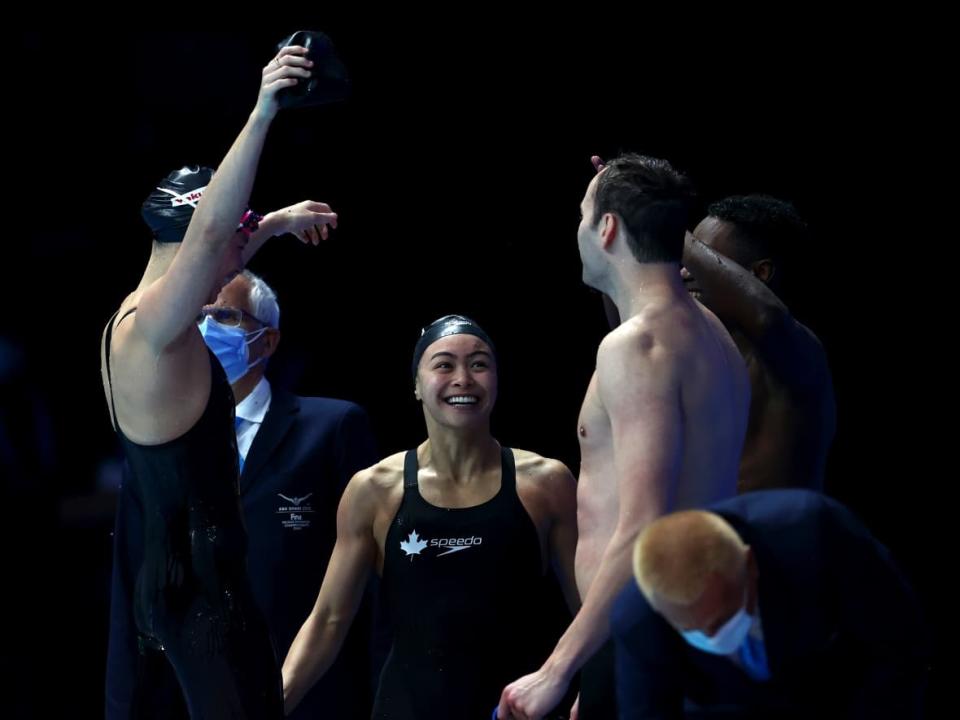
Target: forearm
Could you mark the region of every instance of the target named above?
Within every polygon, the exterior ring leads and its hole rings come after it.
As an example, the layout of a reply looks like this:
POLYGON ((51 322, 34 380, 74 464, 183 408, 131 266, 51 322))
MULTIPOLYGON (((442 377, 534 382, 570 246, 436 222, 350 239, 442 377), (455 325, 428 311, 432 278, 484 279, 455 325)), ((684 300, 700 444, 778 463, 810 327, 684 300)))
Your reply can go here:
POLYGON ((272 118, 265 116, 255 109, 217 169, 196 210, 184 240, 185 245, 191 238, 215 251, 220 250, 230 241, 236 231, 238 222, 247 207, 262 149, 272 118))
POLYGON ((283 664, 282 670, 285 713, 289 714, 300 702, 318 680, 327 672, 339 653, 353 617, 339 617, 328 610, 314 610, 301 628, 290 647, 283 664))
POLYGON ((725 323, 732 323, 751 335, 758 335, 788 312, 786 307, 767 285, 752 273, 735 262, 721 255, 688 234, 685 244, 682 262, 702 291, 705 304, 725 323))
POLYGON ((294 639, 283 663, 282 671, 286 713, 290 712, 302 699, 316 682, 331 666, 338 654, 361 602, 374 550, 360 539, 344 536, 345 517, 353 511, 354 519, 358 514, 352 504, 349 486, 338 512, 338 524, 341 534, 331 556, 326 575, 313 609, 294 639))
POLYGON ((631 577, 630 562, 631 550, 635 533, 624 534, 618 531, 610 541, 601 561, 600 566, 578 612, 545 664, 553 673, 568 680, 590 659, 610 636, 609 616, 615 597, 631 577))
POLYGON ((252 116, 216 172, 195 211, 182 243, 167 272, 141 298, 138 324, 154 346, 162 348, 177 339, 185 329, 193 324, 200 307, 207 302, 213 288, 218 288, 218 274, 224 272, 223 262, 229 243, 236 237, 237 225, 245 209, 268 123, 252 116))

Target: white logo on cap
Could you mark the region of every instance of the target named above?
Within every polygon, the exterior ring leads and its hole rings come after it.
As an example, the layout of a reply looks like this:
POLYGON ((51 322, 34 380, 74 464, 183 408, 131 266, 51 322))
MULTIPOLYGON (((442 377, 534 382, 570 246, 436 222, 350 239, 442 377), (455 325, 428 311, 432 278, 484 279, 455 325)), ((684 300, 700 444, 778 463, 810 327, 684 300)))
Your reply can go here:
POLYGON ((178 207, 184 205, 189 205, 195 209, 206 187, 204 186, 184 193, 179 194, 170 189, 157 187, 157 190, 168 194, 172 196, 171 201, 171 206, 178 207))

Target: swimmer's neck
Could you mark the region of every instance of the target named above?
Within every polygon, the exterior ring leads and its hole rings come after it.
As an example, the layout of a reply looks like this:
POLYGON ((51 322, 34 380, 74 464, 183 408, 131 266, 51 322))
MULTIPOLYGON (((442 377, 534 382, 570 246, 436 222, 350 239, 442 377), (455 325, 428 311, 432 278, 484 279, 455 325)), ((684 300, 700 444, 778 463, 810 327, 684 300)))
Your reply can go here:
POLYGON ((611 299, 617 308, 621 321, 625 321, 642 313, 644 309, 651 305, 688 296, 677 265, 673 263, 651 263, 647 264, 633 263, 628 267, 622 268, 615 278, 611 276, 609 286, 604 291, 611 299))
POLYGON ((417 448, 419 467, 432 469, 441 478, 446 478, 456 483, 467 483, 482 476, 487 471, 500 465, 500 445, 487 430, 481 433, 447 432, 432 433, 426 441, 417 448))

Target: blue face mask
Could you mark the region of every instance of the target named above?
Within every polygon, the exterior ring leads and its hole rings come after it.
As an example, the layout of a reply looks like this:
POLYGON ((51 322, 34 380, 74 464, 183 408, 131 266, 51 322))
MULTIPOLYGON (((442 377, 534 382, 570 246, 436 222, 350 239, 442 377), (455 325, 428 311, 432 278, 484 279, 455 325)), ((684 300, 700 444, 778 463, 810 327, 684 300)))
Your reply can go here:
POLYGON ((710 637, 698 630, 682 632, 685 642, 702 651, 718 655, 728 655, 736 651, 746 639, 754 618, 746 612, 746 607, 743 607, 735 614, 715 633, 710 637))
POLYGON ((249 333, 238 327, 227 326, 217 322, 207 315, 199 324, 199 329, 208 348, 214 353, 221 364, 227 376, 229 383, 233 384, 247 373, 253 367, 265 359, 262 357, 252 363, 249 362, 249 345, 257 339, 266 331, 266 327, 249 333))

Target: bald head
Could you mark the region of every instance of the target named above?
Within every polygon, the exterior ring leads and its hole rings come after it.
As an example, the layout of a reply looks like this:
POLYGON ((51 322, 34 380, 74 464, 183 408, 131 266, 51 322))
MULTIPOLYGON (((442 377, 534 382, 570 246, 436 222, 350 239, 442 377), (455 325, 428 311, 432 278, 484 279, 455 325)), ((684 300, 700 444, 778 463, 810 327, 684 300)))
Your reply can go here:
POLYGON ((690 605, 703 596, 711 582, 718 577, 730 580, 736 580, 743 577, 748 559, 748 549, 734 529, 718 515, 702 511, 684 511, 665 516, 650 524, 639 536, 634 549, 633 561, 634 577, 647 599, 678 605, 690 605))

